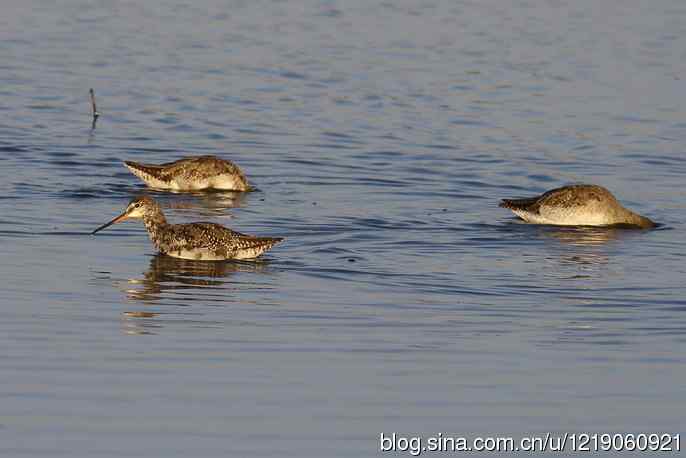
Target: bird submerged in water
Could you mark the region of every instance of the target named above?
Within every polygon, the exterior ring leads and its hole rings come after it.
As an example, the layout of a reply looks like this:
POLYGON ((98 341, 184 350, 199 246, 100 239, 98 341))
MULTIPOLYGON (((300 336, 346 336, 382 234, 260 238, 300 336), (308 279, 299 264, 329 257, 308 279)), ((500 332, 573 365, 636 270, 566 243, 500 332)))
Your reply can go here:
POLYGON ((159 205, 151 197, 143 196, 132 200, 123 213, 107 223, 92 231, 92 235, 111 225, 132 218, 141 218, 155 247, 162 253, 176 258, 207 261, 215 261, 232 259, 243 260, 256 258, 284 238, 258 237, 243 234, 233 231, 218 224, 203 222, 184 224, 168 224, 159 205))
POLYGON ((212 189, 232 191, 250 191, 254 189, 249 185, 245 176, 238 166, 230 161, 219 158, 215 156, 203 156, 183 158, 173 162, 158 165, 137 163, 132 161, 123 162, 129 170, 152 188, 179 191, 194 191, 206 189, 212 189))
POLYGON ((620 225, 646 229, 658 226, 652 220, 624 208, 608 190, 601 186, 586 184, 578 184, 553 189, 533 198, 515 199, 503 199, 498 206, 510 209, 523 220, 531 223, 542 224, 572 226, 603 226, 620 225))

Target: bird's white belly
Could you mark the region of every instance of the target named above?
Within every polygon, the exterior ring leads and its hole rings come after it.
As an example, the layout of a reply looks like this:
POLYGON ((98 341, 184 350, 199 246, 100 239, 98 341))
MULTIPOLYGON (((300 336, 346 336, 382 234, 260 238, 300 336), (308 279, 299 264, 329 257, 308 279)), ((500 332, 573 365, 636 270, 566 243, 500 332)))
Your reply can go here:
POLYGON ((242 191, 246 189, 241 181, 232 175, 226 174, 222 174, 206 178, 196 179, 176 178, 170 181, 168 188, 178 191, 199 190, 210 189, 242 191))
POLYGON ((182 259, 202 261, 217 261, 230 259, 241 260, 248 260, 256 258, 266 251, 267 247, 253 247, 255 248, 241 249, 234 252, 219 254, 216 251, 202 248, 191 250, 176 250, 167 252, 166 254, 173 257, 182 259))
POLYGON ((255 259, 263 253, 269 248, 266 247, 255 247, 253 248, 237 250, 233 259, 242 260, 246 260, 255 259))
POLYGON ((242 191, 246 191, 247 189, 243 181, 235 176, 230 174, 221 174, 216 176, 211 179, 211 186, 216 189, 242 191))
POLYGON ((172 257, 189 260, 206 261, 215 261, 228 259, 225 257, 219 256, 213 251, 206 249, 196 249, 194 250, 179 250, 171 251, 164 253, 172 257))
POLYGON ((532 213, 521 210, 513 210, 513 212, 526 221, 531 223, 540 224, 574 226, 605 226, 613 223, 608 216, 599 212, 577 211, 566 209, 548 209, 538 213, 532 213))

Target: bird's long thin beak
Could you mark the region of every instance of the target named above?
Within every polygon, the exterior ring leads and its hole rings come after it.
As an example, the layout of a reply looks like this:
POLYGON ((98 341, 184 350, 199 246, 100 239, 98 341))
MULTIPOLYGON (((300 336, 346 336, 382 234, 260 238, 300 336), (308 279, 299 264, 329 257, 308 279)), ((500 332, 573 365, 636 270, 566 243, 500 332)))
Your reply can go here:
POLYGON ((102 230, 114 224, 125 220, 128 219, 128 215, 126 211, 125 212, 99 227, 92 232, 91 235, 93 235, 102 230))

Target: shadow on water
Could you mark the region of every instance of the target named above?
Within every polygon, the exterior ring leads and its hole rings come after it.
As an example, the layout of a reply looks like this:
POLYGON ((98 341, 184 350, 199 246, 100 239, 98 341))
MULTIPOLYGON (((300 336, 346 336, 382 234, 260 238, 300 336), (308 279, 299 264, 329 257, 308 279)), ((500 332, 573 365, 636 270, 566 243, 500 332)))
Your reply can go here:
POLYGON ((128 311, 123 313, 123 326, 126 333, 135 334, 153 334, 154 329, 164 327, 164 323, 183 321, 185 325, 217 327, 222 323, 200 318, 203 314, 202 307, 213 306, 221 306, 241 300, 238 296, 242 291, 263 289, 264 285, 254 276, 240 278, 236 275, 243 273, 270 273, 268 262, 263 260, 247 262, 235 261, 197 261, 180 259, 161 254, 157 254, 151 258, 148 270, 143 273, 143 278, 129 279, 124 292, 127 299, 147 308, 128 311), (192 306, 198 306, 196 310, 188 310, 192 306))

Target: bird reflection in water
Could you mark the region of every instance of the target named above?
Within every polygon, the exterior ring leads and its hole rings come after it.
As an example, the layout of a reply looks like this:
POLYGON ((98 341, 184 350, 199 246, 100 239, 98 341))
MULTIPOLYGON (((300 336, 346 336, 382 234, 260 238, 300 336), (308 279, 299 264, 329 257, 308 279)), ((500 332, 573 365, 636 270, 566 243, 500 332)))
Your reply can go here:
MULTIPOLYGON (((229 282, 229 276, 239 273, 269 272, 268 262, 262 260, 246 262, 234 261, 196 261, 175 258, 161 254, 157 254, 151 258, 149 267, 142 278, 128 280, 129 287, 126 291, 127 298, 147 306, 155 305, 184 307, 192 305, 194 301, 209 302, 226 302, 229 298, 226 293, 243 288, 251 288, 255 286, 252 282, 244 282, 234 285, 229 282)), ((134 334, 151 334, 166 321, 178 321, 178 316, 183 315, 183 321, 209 326, 218 324, 190 317, 198 315, 200 311, 162 311, 158 309, 128 311, 123 313, 123 325, 125 333, 134 334)))
POLYGON ((155 334, 155 329, 162 327, 162 324, 154 320, 155 317, 159 315, 159 313, 151 312, 134 311, 130 312, 123 312, 122 317, 122 326, 124 333, 132 335, 140 335, 155 334))
MULTIPOLYGON (((613 242, 622 242, 638 237, 645 237, 645 231, 628 230, 620 226, 595 227, 585 226, 564 226, 534 225, 518 222, 513 225, 508 225, 510 232, 514 226, 527 234, 519 234, 518 238, 524 235, 524 240, 529 241, 533 238, 548 242, 544 250, 546 263, 552 263, 555 267, 547 270, 545 275, 558 278, 587 278, 600 267, 610 265, 613 242), (569 269, 559 268, 566 265, 574 268, 572 273, 569 269)), ((531 258, 531 262, 541 263, 540 252, 536 251, 525 251, 525 256, 531 258)))
MULTIPOLYGON (((132 280, 128 283, 139 285, 140 288, 127 290, 128 298, 149 302, 155 302, 160 300, 166 292, 194 289, 220 288, 226 284, 228 276, 241 272, 262 272, 267 270, 268 262, 259 260, 246 262, 234 261, 196 261, 176 258, 161 254, 157 254, 151 258, 150 265, 143 278, 132 280)), ((185 295, 181 298, 186 301, 197 299, 206 301, 209 299, 201 294, 185 295)))
POLYGON ((608 243, 618 240, 624 240, 631 237, 637 237, 645 234, 639 231, 628 230, 620 227, 590 227, 586 226, 572 227, 559 227, 548 226, 539 228, 542 236, 554 239, 564 245, 564 251, 559 254, 558 260, 564 264, 573 264, 587 267, 606 265, 611 261, 606 247, 608 243))
POLYGON ((193 199, 187 199, 168 201, 167 207, 183 212, 187 211, 195 215, 213 217, 222 216, 226 216, 226 210, 234 208, 238 208, 242 207, 247 197, 247 193, 243 192, 218 191, 214 190, 207 190, 207 191, 188 193, 183 194, 193 196, 193 199))
POLYGON ((641 234, 635 231, 629 231, 614 227, 592 227, 588 226, 578 227, 557 227, 547 226, 545 231, 541 231, 543 235, 551 237, 565 244, 576 246, 602 246, 609 242, 625 236, 629 236, 641 234))

